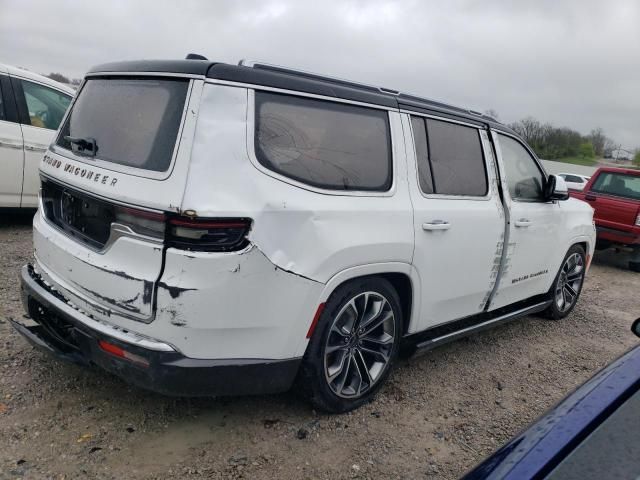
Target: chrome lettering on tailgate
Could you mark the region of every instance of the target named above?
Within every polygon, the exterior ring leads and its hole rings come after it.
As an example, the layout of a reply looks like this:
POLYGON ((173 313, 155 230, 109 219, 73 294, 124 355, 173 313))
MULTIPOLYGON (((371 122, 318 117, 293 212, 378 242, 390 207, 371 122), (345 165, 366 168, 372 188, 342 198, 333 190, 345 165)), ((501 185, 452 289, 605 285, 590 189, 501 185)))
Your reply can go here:
POLYGON ((64 162, 49 156, 48 154, 43 157, 43 163, 49 165, 54 168, 59 169, 62 167, 62 171, 67 173, 84 179, 90 181, 98 182, 104 185, 109 185, 114 187, 118 181, 117 177, 101 174, 85 167, 82 167, 70 162, 64 162))

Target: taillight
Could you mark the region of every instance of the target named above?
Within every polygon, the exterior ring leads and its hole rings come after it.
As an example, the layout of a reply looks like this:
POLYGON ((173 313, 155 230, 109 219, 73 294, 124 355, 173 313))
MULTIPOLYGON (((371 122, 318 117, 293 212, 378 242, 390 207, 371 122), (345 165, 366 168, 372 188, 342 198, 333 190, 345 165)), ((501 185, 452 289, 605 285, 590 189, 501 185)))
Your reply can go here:
POLYGON ((212 219, 180 217, 169 218, 169 234, 168 245, 172 247, 196 251, 231 251, 243 249, 248 243, 246 236, 251 228, 251 220, 246 218, 222 218, 212 219))
POLYGON ((114 222, 127 226, 137 233, 163 239, 166 226, 166 217, 163 213, 159 213, 119 206, 115 208, 114 214, 115 218, 114 222))

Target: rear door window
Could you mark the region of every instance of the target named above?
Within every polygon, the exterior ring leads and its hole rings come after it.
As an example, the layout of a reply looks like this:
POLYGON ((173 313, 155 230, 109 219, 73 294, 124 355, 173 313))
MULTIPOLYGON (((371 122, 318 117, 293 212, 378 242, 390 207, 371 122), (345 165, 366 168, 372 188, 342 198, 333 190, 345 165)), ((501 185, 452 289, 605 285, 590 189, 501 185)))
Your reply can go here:
POLYGON ((488 191, 488 185, 485 164, 479 132, 476 128, 438 120, 413 116, 412 123, 416 151, 419 182, 421 190, 427 194, 433 193, 446 195, 467 196, 485 196, 488 191))
POLYGON ((172 158, 183 113, 189 82, 185 79, 127 78, 116 78, 102 79, 88 79, 79 94, 57 140, 57 145, 79 154, 83 154, 77 142, 71 143, 70 138, 94 141, 97 148, 95 158, 121 165, 159 172, 168 170, 172 158))
POLYGON ((387 111, 346 104, 264 92, 256 92, 256 116, 255 147, 257 159, 264 167, 287 177, 319 188, 342 190, 388 191, 392 183, 391 145, 388 115, 387 111))

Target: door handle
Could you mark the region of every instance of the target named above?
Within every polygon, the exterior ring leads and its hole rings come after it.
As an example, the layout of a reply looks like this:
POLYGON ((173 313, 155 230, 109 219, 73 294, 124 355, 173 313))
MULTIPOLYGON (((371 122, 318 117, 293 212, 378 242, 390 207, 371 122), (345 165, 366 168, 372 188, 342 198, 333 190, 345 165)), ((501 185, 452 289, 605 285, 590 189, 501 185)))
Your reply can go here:
POLYGON ((47 147, 44 146, 30 145, 25 144, 24 149, 28 151, 45 152, 47 148, 47 147))
POLYGON ((22 149, 23 147, 22 143, 16 143, 4 140, 0 140, 0 147, 3 147, 17 149, 22 149))
POLYGON ((515 226, 518 227, 525 228, 529 227, 532 223, 529 219, 523 218, 520 219, 515 221, 515 226))
POLYGON ((597 199, 598 198, 594 195, 590 194, 586 194, 585 196, 585 200, 590 201, 596 201, 597 199))
POLYGON ((442 230, 446 230, 450 229, 451 225, 449 222, 441 220, 436 220, 427 223, 423 223, 422 226, 423 230, 428 231, 442 230))

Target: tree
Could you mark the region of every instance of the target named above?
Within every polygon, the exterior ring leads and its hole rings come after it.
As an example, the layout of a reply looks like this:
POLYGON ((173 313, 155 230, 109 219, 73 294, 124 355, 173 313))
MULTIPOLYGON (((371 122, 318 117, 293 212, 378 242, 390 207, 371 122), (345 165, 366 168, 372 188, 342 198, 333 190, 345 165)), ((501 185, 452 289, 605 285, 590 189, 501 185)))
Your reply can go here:
POLYGON ((594 147, 592 143, 590 142, 585 142, 580 144, 579 151, 580 156, 584 158, 593 158, 595 155, 594 147))
POLYGON ((633 164, 639 167, 640 167, 640 149, 637 149, 633 160, 633 164))
POLYGON ((50 73, 49 75, 45 75, 49 78, 55 81, 66 84, 69 84, 70 82, 69 78, 59 73, 50 73))
POLYGON ((604 156, 605 146, 607 142, 607 138, 602 128, 598 127, 598 128, 591 130, 591 131, 587 138, 589 139, 593 146, 594 151, 596 156, 600 157, 604 156))

